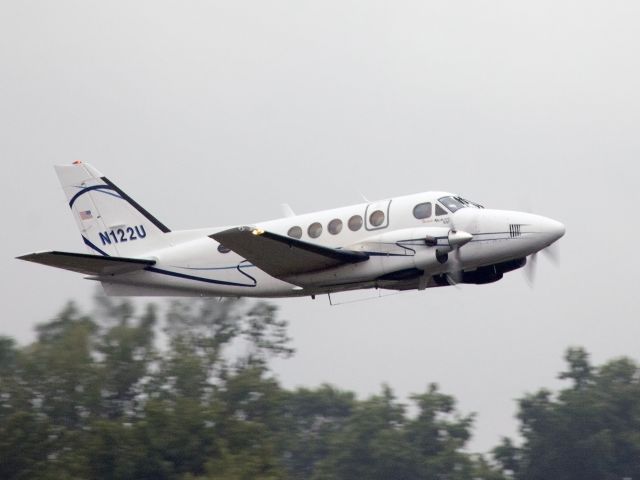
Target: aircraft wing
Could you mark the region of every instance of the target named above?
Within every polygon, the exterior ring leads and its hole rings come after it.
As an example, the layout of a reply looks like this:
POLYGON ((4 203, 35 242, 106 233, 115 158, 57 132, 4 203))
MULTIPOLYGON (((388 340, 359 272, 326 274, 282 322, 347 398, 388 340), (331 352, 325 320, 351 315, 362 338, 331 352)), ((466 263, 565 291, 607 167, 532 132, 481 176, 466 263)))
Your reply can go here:
POLYGON ((362 252, 325 247, 251 227, 238 227, 216 233, 209 236, 224 246, 232 250, 262 270, 277 278, 281 278, 304 273, 331 268, 350 263, 356 263, 368 260, 369 255, 362 252))
POLYGON ((55 251, 31 253, 17 257, 19 259, 90 275, 98 276, 122 274, 143 269, 156 263, 154 260, 107 256, 55 251))

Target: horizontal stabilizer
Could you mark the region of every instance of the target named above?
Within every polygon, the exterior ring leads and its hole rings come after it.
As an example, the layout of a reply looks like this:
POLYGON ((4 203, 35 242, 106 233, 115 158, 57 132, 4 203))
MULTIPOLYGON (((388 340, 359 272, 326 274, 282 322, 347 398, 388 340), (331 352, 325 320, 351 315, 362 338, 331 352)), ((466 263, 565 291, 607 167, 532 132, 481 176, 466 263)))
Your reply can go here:
POLYGON ((67 252, 52 251, 27 254, 16 258, 19 259, 90 275, 99 276, 123 274, 143 269, 156 263, 154 260, 107 256, 67 252))
POLYGON ((362 252, 330 248, 283 236, 257 228, 247 227, 229 229, 209 236, 244 258, 262 270, 277 278, 284 278, 294 275, 331 268, 350 263, 355 263, 368 260, 369 256, 362 252))

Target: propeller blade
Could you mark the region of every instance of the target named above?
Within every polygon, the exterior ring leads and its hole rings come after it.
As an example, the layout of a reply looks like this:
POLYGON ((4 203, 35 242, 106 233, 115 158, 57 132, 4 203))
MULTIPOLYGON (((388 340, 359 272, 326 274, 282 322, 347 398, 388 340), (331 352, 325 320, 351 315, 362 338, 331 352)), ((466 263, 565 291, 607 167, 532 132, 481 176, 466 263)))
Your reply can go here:
POLYGON ((550 245, 543 250, 543 252, 552 263, 556 266, 558 266, 560 262, 559 247, 557 242, 550 245))
POLYGON ((525 267, 525 272, 528 283, 530 287, 533 287, 535 282, 536 269, 537 259, 537 253, 533 253, 529 258, 525 267))
MULTIPOLYGON (((449 216, 449 226, 450 230, 448 236, 448 241, 450 249, 450 253, 448 261, 450 267, 449 271, 445 274, 446 279, 449 284, 457 287, 463 280, 463 268, 460 250, 463 246, 470 242, 473 238, 473 234, 457 229, 454 219, 455 215, 456 214, 449 216)), ((477 211, 476 213, 473 218, 477 218, 477 211)))
POLYGON ((418 290, 425 290, 427 286, 430 276, 425 272, 420 276, 418 286, 418 290))
POLYGON ((450 284, 456 285, 462 282, 463 278, 463 275, 460 254, 460 247, 455 247, 451 253, 452 253, 449 258, 451 269, 447 274, 447 278, 450 284))
POLYGON ((456 280, 452 274, 453 273, 447 273, 446 272, 445 277, 450 286, 452 286, 456 288, 456 289, 460 289, 460 286, 457 284, 460 282, 456 281, 456 280))
MULTIPOLYGON (((539 252, 536 252, 530 256, 524 269, 527 280, 530 287, 534 286, 537 268, 537 256, 539 252)), ((553 243, 542 250, 543 254, 557 267, 559 264, 559 248, 557 243, 553 243)), ((529 213, 533 212, 531 198, 527 197, 521 200, 522 210, 529 213)))

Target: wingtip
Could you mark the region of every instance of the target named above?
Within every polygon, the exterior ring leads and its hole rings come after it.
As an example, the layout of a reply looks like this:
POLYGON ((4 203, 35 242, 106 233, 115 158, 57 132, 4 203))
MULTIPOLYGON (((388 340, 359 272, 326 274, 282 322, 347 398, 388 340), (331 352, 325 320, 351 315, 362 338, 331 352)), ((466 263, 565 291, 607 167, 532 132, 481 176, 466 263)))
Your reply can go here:
POLYGON ((43 251, 41 252, 32 252, 23 254, 15 257, 15 259, 24 260, 28 261, 32 258, 39 253, 46 253, 43 251))

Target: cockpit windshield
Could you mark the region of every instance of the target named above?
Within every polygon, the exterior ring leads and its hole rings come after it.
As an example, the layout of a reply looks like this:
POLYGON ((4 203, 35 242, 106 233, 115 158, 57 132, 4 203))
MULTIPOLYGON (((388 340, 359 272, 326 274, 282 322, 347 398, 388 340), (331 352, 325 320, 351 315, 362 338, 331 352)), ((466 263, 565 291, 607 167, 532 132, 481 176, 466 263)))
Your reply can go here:
POLYGON ((439 198, 439 202, 443 205, 452 213, 453 213, 462 208, 485 208, 481 205, 470 201, 458 196, 447 196, 445 197, 439 198))

